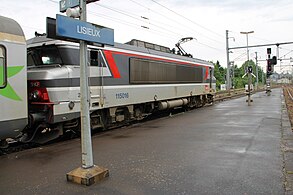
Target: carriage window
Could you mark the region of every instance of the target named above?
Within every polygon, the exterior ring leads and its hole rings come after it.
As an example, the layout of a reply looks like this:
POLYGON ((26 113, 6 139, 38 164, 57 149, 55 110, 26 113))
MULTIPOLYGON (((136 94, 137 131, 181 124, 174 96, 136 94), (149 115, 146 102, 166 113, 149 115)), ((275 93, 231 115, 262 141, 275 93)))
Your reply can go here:
POLYGON ((0 45, 0 89, 3 88, 5 88, 7 83, 7 73, 6 56, 6 52, 4 47, 0 45))

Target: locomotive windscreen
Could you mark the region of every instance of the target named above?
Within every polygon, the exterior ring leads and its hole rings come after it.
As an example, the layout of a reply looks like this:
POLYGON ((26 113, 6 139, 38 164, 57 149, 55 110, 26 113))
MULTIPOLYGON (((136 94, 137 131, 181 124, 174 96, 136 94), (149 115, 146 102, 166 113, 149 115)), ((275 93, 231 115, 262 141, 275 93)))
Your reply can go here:
POLYGON ((161 83, 159 84, 166 83, 164 84, 173 83, 203 83, 203 67, 199 66, 193 66, 171 63, 167 62, 155 61, 144 59, 134 58, 130 58, 130 84, 150 84, 161 83))
POLYGON ((63 64, 60 54, 56 46, 41 46, 43 47, 30 48, 28 51, 28 55, 27 60, 28 66, 37 66, 46 65, 59 64, 63 64))

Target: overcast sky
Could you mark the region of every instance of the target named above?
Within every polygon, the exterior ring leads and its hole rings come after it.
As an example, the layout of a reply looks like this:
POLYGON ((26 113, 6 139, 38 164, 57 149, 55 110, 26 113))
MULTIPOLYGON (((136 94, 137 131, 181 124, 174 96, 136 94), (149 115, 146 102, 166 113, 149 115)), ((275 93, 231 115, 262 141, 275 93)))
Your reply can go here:
MULTIPOLYGON (((194 57, 215 62, 219 60, 221 65, 226 66, 226 44, 225 31, 229 29, 229 47, 246 46, 246 36, 239 33, 242 31, 254 31, 254 33, 249 35, 249 45, 289 42, 293 42, 293 0, 183 0, 123 0, 117 1, 101 0, 95 3, 88 4, 87 8, 88 14, 88 21, 114 29, 115 38, 115 42, 123 43, 135 39, 143 40, 166 46, 173 48, 176 43, 183 37, 193 37, 197 39, 181 45, 187 52, 193 54, 194 57)), ((32 38, 35 31, 42 33, 46 31, 46 17, 51 17, 55 18, 56 14, 60 14, 58 0, 0 0, 1 4, 0 9, 0 15, 6 16, 15 19, 23 28, 27 39, 32 38)), ((247 58, 246 49, 239 49, 230 54, 230 59, 240 66, 247 58)), ((293 44, 281 45, 279 51, 279 57, 288 59, 293 56, 293 44)), ((259 60, 266 60, 266 47, 250 49, 250 58, 255 60, 255 52, 258 52, 259 60)), ((275 69, 279 72, 283 72, 288 70, 292 71, 290 60, 283 60, 275 69)), ((276 55, 276 47, 272 45, 272 54, 276 55)), ((261 67, 265 67, 266 61, 259 61, 261 67)))

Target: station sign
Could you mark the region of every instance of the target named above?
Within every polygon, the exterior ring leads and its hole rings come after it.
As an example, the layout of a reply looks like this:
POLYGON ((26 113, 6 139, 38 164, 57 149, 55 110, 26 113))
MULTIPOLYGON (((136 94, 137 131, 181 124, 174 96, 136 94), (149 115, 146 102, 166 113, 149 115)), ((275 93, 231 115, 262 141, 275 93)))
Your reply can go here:
POLYGON ((63 37, 78 40, 83 40, 89 42, 102 44, 109 45, 114 45, 114 30, 106 27, 86 22, 70 18, 65 16, 59 15, 57 13, 56 20, 56 35, 60 37, 63 37))

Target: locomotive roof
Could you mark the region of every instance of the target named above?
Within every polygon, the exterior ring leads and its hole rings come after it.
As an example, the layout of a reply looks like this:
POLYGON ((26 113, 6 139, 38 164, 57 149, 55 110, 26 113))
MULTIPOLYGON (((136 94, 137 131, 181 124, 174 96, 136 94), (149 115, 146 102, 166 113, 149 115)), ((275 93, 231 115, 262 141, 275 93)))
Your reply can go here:
MULTIPOLYGON (((206 64, 212 66, 214 65, 210 62, 203 60, 195 58, 188 57, 166 52, 159 51, 143 47, 136 46, 128 44, 116 43, 115 41, 114 46, 114 48, 132 51, 135 52, 140 52, 149 54, 163 56, 161 57, 175 58, 179 60, 189 61, 192 62, 206 64)), ((45 45, 49 45, 53 44, 58 45, 66 45, 74 47, 78 47, 80 45, 79 44, 71 42, 58 40, 50 39, 43 36, 39 36, 41 37, 37 37, 27 40, 27 42, 28 48, 40 46, 45 45)), ((101 45, 90 45, 87 47, 92 48, 96 48, 96 47, 108 49, 113 48, 113 46, 106 46, 102 47, 101 45)))

